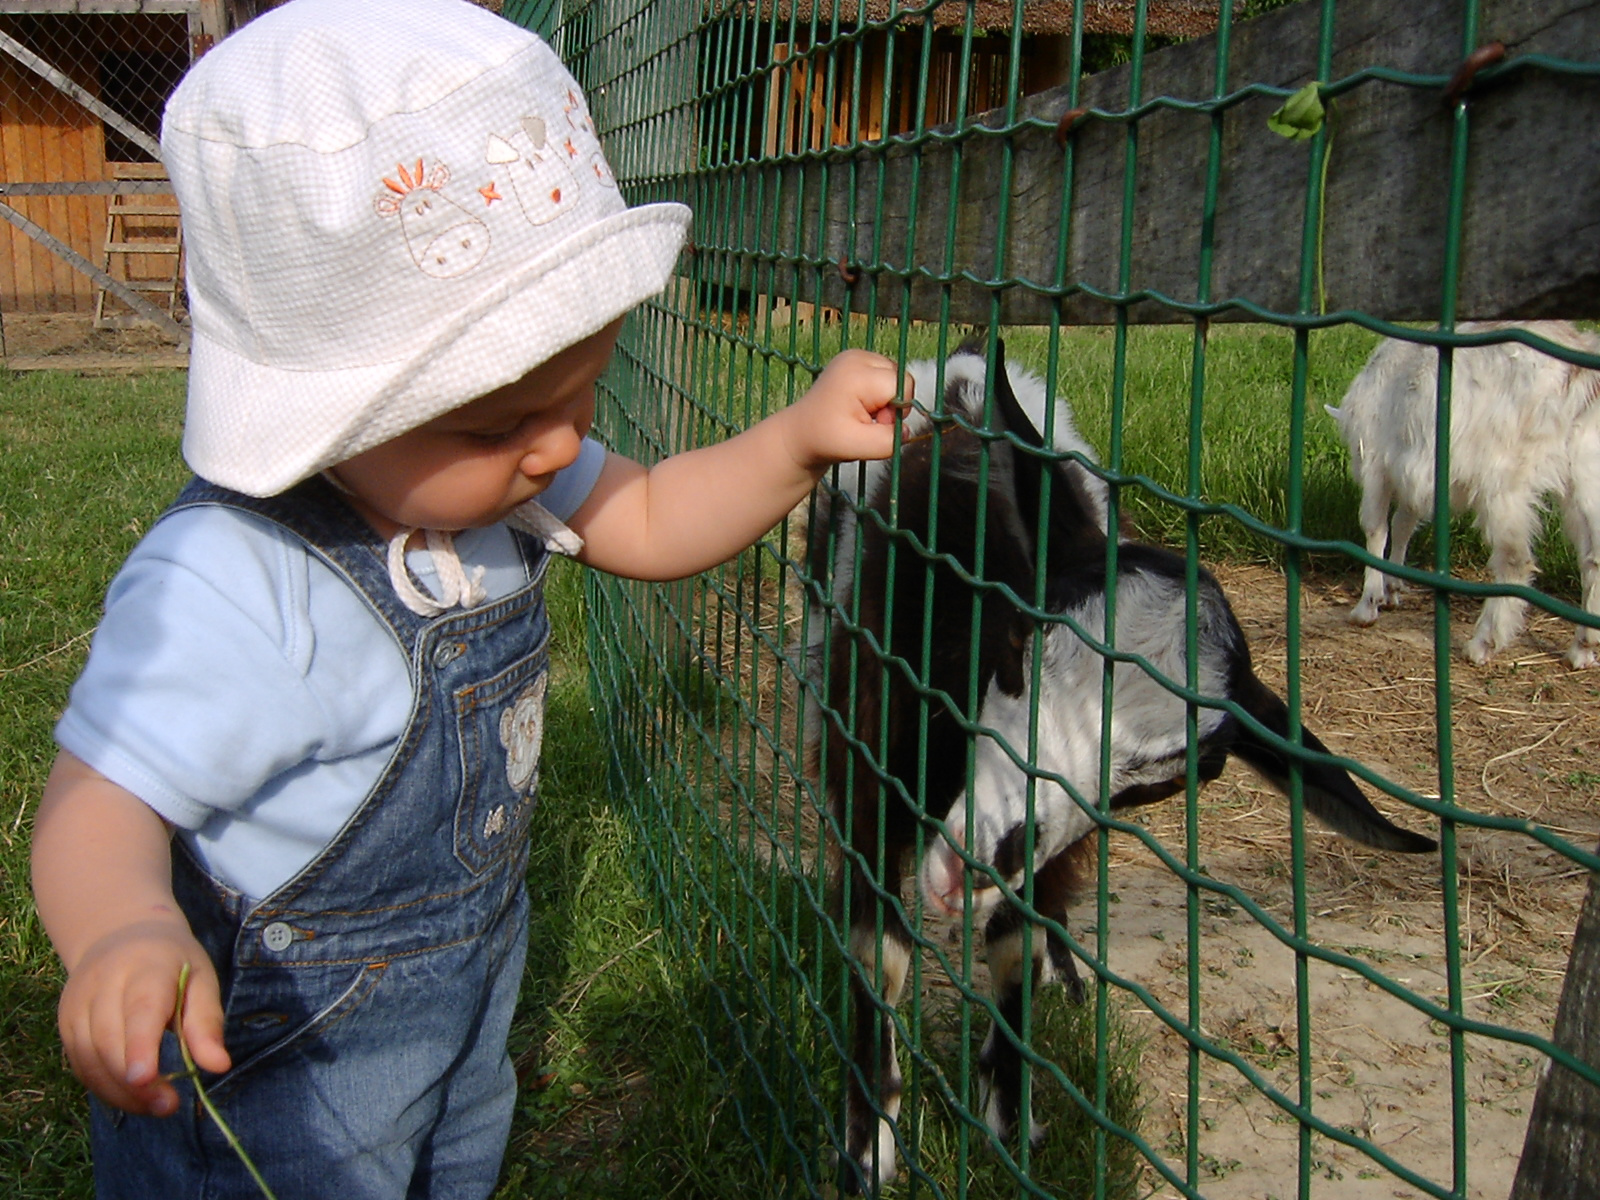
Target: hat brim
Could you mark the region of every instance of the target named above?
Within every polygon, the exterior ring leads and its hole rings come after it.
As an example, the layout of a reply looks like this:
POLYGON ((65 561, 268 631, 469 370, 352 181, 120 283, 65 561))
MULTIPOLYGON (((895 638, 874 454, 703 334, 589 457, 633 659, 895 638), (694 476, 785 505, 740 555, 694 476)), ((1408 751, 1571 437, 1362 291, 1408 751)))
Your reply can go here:
MULTIPOLYGON (((317 370, 291 370, 254 362, 195 328, 191 347, 188 415, 182 449, 191 469, 210 482, 256 497, 274 495, 325 468, 389 440, 521 376, 568 347, 595 333, 666 287, 690 221, 690 209, 677 203, 658 203, 628 209, 591 224, 528 263, 441 326, 408 358, 375 366, 317 370), (328 426, 329 410, 347 414, 337 427, 328 426)), ((372 320, 384 320, 382 305, 375 301, 372 320)))

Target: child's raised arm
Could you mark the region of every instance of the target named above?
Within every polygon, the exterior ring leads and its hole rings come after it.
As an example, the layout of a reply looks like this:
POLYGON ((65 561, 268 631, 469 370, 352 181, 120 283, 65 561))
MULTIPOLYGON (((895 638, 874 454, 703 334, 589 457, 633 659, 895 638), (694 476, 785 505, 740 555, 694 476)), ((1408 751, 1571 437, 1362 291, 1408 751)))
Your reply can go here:
POLYGON ((36 818, 32 854, 33 887, 40 917, 69 975, 59 1006, 59 1027, 68 1059, 78 1079, 105 1102, 138 1114, 168 1115, 177 1108, 177 1092, 159 1075, 158 1052, 162 1031, 173 1021, 179 972, 187 961, 192 971, 182 1029, 197 1064, 210 1072, 227 1070, 230 1061, 223 1046, 220 998, 215 972, 171 894, 170 831, 153 809, 67 752, 59 753, 36 818))
POLYGON ((826 470, 837 462, 888 458, 893 451, 897 393, 908 403, 913 398, 911 380, 888 358, 862 350, 846 350, 834 358, 800 400, 729 440, 670 457, 648 470, 623 456, 610 455, 592 494, 569 524, 586 542, 579 560, 608 572, 637 579, 662 580, 684 577, 728 560, 766 533, 807 494, 826 470))

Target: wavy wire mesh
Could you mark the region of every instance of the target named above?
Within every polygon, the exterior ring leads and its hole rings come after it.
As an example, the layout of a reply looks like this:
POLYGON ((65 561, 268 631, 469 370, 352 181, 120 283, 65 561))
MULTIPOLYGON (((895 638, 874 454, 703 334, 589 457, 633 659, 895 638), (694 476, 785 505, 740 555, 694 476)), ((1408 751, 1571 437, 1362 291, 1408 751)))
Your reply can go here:
MULTIPOLYGON (((1053 927, 1092 973, 1084 1004, 1051 994, 1001 1036, 1022 1048, 1024 1097, 1050 1129, 1038 1146, 989 1134, 979 1083, 979 1043, 995 1013, 973 921, 933 922, 917 892, 880 895, 875 952, 856 958, 835 894, 840 880, 878 867, 830 811, 814 743, 845 736, 870 753, 880 730, 855 729, 806 675, 807 598, 824 605, 828 630, 853 630, 859 596, 832 604, 826 559, 807 557, 808 505, 728 567, 673 585, 591 582, 591 670, 618 802, 635 822, 643 878, 685 966, 705 985, 697 1032, 773 1194, 822 1195, 872 1182, 848 1170, 844 1092, 876 1071, 850 1064, 851 975, 883 1002, 883 924, 905 916, 916 941, 906 996, 892 1015, 906 1085, 894 1135, 899 1195, 1503 1196, 1547 1056, 1595 1085, 1600 1074, 1550 1041, 1571 934, 1595 858, 1592 686, 1551 651, 1576 619, 1576 568, 1551 527, 1539 545, 1547 589, 1509 588, 1533 602, 1532 641, 1492 672, 1454 659, 1451 633, 1487 594, 1483 547, 1441 489, 1422 567, 1394 572, 1423 589, 1377 633, 1351 630, 1343 618, 1363 564, 1345 455, 1316 406, 1336 402, 1381 334, 1439 347, 1436 421, 1449 423, 1453 351, 1509 335, 1455 333, 1463 290, 1472 113, 1452 72, 1485 40, 1478 2, 1428 6, 1451 31, 1448 66, 1428 72, 1350 63, 1330 0, 1274 14, 1276 80, 1238 79, 1255 7, 1191 3, 1042 4, 506 2, 504 16, 546 29, 586 87, 630 200, 681 199, 695 208, 694 239, 671 289, 629 323, 598 421, 613 445, 645 461, 725 437, 796 398, 834 351, 860 345, 902 359, 942 359, 973 334, 992 357, 995 339, 1069 401, 1109 480, 1112 513, 1191 564, 1186 638, 1195 639, 1194 563, 1215 566, 1297 737, 1303 715, 1397 822, 1439 836, 1439 855, 1421 861, 1349 849, 1304 821, 1298 765, 1286 801, 1234 771, 1156 807, 1099 819, 1083 897, 1062 926, 1023 903, 1032 938, 1053 927), (1442 210, 1430 244, 1432 291, 1370 313, 1339 298, 1355 263, 1325 261, 1322 206, 1357 204, 1372 182, 1349 157, 1327 162, 1337 139, 1359 137, 1361 104, 1432 104, 1449 87, 1437 162, 1420 186, 1442 210), (1193 209, 1150 211, 1151 158, 1179 124, 1196 146, 1193 209), (1268 168, 1294 177, 1294 208, 1277 229, 1228 226, 1268 168), (1310 78, 1336 113, 1293 144, 1269 130, 1266 118, 1310 78), (1166 46, 1194 36, 1190 91, 1154 91, 1144 82, 1166 46), (1257 235, 1256 275, 1230 270, 1257 235), (1073 189, 1118 203, 1085 211, 1073 189)), ((1500 88, 1565 87, 1590 103, 1595 64, 1534 51, 1480 64, 1500 88)), ((895 663, 856 654, 849 688, 879 688, 895 663)), ((918 788, 889 780, 861 805, 919 804, 918 788)), ((977 698, 922 694, 922 709, 944 704, 970 730, 977 698)), ((1516 332, 1509 336, 1587 368, 1600 359, 1516 332)), ((892 537, 890 553, 931 555, 919 537, 892 537)), ((845 506, 853 491, 837 472, 822 490, 845 506)), ((1166 683, 1194 698, 1194 675, 1166 683)), ((938 395, 917 401, 947 420, 938 395)))

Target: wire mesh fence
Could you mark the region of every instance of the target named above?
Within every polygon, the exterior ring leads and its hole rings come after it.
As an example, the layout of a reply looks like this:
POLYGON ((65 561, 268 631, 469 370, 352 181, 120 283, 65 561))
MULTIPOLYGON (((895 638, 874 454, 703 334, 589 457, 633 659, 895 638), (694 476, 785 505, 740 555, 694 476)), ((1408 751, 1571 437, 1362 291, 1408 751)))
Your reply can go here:
MULTIPOLYGON (((1277 12, 1199 3, 506 2, 504 16, 544 27, 586 88, 630 200, 681 199, 695 208, 693 243, 673 288, 629 325, 599 418, 613 445, 645 461, 724 436, 794 399, 835 350, 862 345, 917 365, 917 406, 892 469, 842 468, 773 535, 721 571, 670 586, 592 582, 590 655, 617 800, 639 831, 642 877, 707 1001, 696 1026, 751 1152, 779 1194, 1118 1196, 1503 1196, 1511 1186, 1542 1067, 1550 1059, 1592 1089, 1600 1071, 1550 1036, 1598 838, 1595 685, 1590 660, 1595 546, 1581 494, 1534 522, 1540 587, 1485 511, 1537 439, 1526 429, 1447 438, 1490 359, 1558 376, 1573 407, 1538 453, 1547 467, 1590 436, 1599 344, 1573 328, 1465 325, 1467 318, 1595 315, 1584 205, 1559 203, 1591 169, 1598 28, 1586 6, 1433 0, 1401 15, 1368 0, 1308 0, 1277 12), (1426 349, 1393 394, 1417 405, 1424 475, 1491 474, 1486 492, 1436 490, 1413 515, 1427 523, 1371 631, 1346 620, 1392 531, 1363 542, 1361 489, 1351 474, 1346 392, 1385 338, 1426 349), (1424 855, 1370 849, 1324 831, 1332 779, 1349 778, 1393 825, 1438 839, 1424 855), (1475 632, 1508 598, 1530 602, 1526 631, 1475 632), (1166 607, 1141 607, 1152 578, 1177 587, 1166 607)), ((1396 448, 1353 438, 1358 460, 1396 448)))

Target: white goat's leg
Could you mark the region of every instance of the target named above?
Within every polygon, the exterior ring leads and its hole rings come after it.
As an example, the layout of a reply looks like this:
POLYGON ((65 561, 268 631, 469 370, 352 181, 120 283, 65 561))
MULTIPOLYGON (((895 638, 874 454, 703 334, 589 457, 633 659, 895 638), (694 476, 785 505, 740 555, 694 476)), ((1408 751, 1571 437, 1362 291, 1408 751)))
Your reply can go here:
MULTIPOLYGON (((1479 509, 1478 516, 1481 529, 1492 548, 1490 567, 1495 583, 1526 585, 1532 582, 1535 569, 1531 548, 1539 512, 1536 498, 1524 490, 1515 492, 1501 491, 1479 509)), ((1473 636, 1465 648, 1467 659, 1481 666, 1519 634, 1525 621, 1526 601, 1513 596, 1496 596, 1486 599, 1473 636)))
MULTIPOLYGON (((1388 541, 1389 510, 1391 502, 1391 491, 1386 481, 1379 479, 1369 479, 1363 487, 1360 514, 1368 555, 1383 559, 1388 541)), ((1376 567, 1367 566, 1364 571, 1362 596, 1349 615, 1350 622, 1367 627, 1376 621, 1380 609, 1386 598, 1386 575, 1376 567)))
MULTIPOLYGON (((1026 1026, 1023 985, 1026 971, 1032 975, 1032 1002, 1036 1004, 1041 987, 1061 981, 1073 986, 1074 999, 1081 999, 1082 987, 1066 945, 1041 927, 1032 928, 1028 958, 1024 958, 1024 932, 1027 920, 1012 904, 1001 902, 985 928, 985 940, 992 994, 999 1020, 993 1023, 979 1057, 980 1099, 985 1122, 998 1139, 1006 1139, 1019 1125, 1029 1144, 1038 1146, 1046 1131, 1044 1123, 1037 1121, 1032 1103, 1023 1105, 1023 1056, 1015 1040, 1026 1026)), ((1065 859, 1057 859, 1039 874, 1035 901, 1047 915, 1057 906, 1056 886, 1066 878, 1068 872, 1051 870, 1065 859)), ((1060 918, 1065 917, 1063 894, 1060 918)))
MULTIPOLYGON (((1582 589, 1582 605, 1587 612, 1600 616, 1600 496, 1592 497, 1587 494, 1589 490, 1579 483, 1585 494, 1577 498, 1570 497, 1564 505, 1563 523, 1578 557, 1582 589)), ((1588 668, 1600 661, 1600 630, 1577 624, 1572 643, 1566 655, 1567 662, 1574 669, 1588 668)))
MULTIPOLYGON (((853 1002, 853 1069, 862 1073, 848 1088, 847 1149, 860 1171, 860 1179, 871 1191, 892 1180, 897 1172, 895 1128, 901 1105, 903 1081, 898 1063, 893 1022, 878 1007, 875 995, 853 975, 851 986, 853 1002)), ((873 920, 856 920, 851 926, 850 949, 869 982, 881 979, 881 1000, 891 1008, 896 1007, 903 993, 910 965, 910 940, 902 925, 887 914, 880 940, 873 920)), ((846 1175, 846 1190, 853 1191, 858 1180, 846 1175)))
MULTIPOLYGON (((1387 555, 1389 561, 1402 565, 1406 562, 1410 541, 1424 520, 1424 515, 1402 505, 1397 507, 1391 520, 1389 544, 1387 555)), ((1397 606, 1406 589, 1406 585, 1396 577, 1384 575, 1384 605, 1391 607, 1397 606)))

